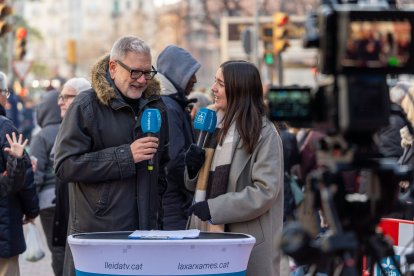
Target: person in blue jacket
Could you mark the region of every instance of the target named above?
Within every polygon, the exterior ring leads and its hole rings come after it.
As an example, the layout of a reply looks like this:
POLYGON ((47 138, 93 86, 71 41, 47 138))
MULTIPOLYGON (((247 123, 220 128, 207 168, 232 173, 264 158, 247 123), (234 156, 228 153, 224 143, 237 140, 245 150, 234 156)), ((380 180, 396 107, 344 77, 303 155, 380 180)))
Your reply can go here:
POLYGON ((176 230, 185 229, 187 221, 187 210, 191 205, 193 198, 193 193, 186 189, 184 181, 184 153, 195 140, 192 129, 190 113, 188 109, 189 104, 193 102, 187 98, 197 81, 196 74, 201 65, 198 61, 194 59, 190 53, 184 49, 173 45, 169 45, 160 53, 157 62, 157 68, 158 72, 157 77, 161 85, 161 92, 162 98, 167 108, 170 144, 169 145, 169 152, 170 160, 167 166, 167 189, 163 199, 163 208, 164 212, 163 229, 168 230, 176 230))
POLYGON ((26 247, 23 231, 23 223, 32 222, 39 213, 38 199, 35 186, 33 180, 33 173, 30 159, 27 152, 23 151, 24 146, 27 144, 27 140, 23 141, 22 135, 16 135, 17 131, 11 120, 5 116, 5 105, 7 101, 7 86, 6 75, 0 71, 0 143, 1 147, 0 154, 0 170, 3 180, 5 176, 10 177, 19 173, 20 177, 16 182, 20 187, 0 196, 0 275, 16 276, 20 275, 18 259, 19 255, 25 251, 26 247), (10 162, 20 162, 18 170, 10 171, 10 162), (17 146, 19 149, 19 154, 15 155, 12 150, 17 146), (14 161, 9 158, 15 159, 14 161))

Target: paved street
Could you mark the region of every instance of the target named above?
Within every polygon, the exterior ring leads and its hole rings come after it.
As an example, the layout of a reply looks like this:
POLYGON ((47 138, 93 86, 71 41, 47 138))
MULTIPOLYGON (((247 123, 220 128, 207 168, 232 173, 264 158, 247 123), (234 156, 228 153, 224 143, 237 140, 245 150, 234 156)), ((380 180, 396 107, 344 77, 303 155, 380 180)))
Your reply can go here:
MULTIPOLYGON (((41 227, 40 219, 38 217, 35 222, 37 227, 38 227, 42 237, 43 241, 42 240, 44 250, 46 254, 44 258, 37 262, 29 262, 23 259, 21 255, 19 260, 21 276, 53 276, 53 272, 51 266, 51 255, 49 250, 47 247, 45 237, 43 231, 41 227)), ((25 232, 27 231, 27 227, 25 225, 24 228, 25 232)))

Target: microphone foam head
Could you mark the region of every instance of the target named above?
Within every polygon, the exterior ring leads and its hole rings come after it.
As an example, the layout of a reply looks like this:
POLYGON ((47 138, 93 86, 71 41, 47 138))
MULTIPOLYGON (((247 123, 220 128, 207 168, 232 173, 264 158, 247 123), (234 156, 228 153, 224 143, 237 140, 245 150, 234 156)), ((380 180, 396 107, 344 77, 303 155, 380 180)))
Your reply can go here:
POLYGON ((211 133, 215 131, 217 120, 216 112, 210 109, 206 108, 200 108, 196 114, 194 121, 194 128, 201 131, 205 131, 211 133))
POLYGON ((161 115, 159 110, 154 108, 147 108, 149 109, 145 109, 141 117, 141 128, 143 133, 158 133, 160 129, 162 122, 161 115))

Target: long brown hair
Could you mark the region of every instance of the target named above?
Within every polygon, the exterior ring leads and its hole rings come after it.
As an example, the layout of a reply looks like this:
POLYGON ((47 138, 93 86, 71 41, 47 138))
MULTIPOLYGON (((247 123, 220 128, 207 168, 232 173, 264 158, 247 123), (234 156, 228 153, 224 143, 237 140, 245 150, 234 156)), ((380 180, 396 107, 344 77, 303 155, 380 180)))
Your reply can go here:
POLYGON ((222 144, 223 140, 229 129, 233 120, 236 124, 236 128, 243 142, 243 145, 248 153, 252 153, 259 138, 262 126, 262 117, 265 113, 265 106, 263 98, 263 87, 258 69, 251 63, 241 60, 227 61, 220 65, 223 73, 224 82, 227 101, 227 106, 223 121, 222 128, 219 135, 219 143, 222 144))

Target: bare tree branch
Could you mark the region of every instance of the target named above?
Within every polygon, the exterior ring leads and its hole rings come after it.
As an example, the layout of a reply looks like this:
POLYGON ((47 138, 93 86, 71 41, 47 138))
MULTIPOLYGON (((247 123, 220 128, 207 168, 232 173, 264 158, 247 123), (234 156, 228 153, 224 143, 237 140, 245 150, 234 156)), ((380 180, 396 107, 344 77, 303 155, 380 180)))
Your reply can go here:
POLYGON ((207 3, 207 0, 202 0, 202 5, 204 12, 204 17, 202 21, 205 23, 209 24, 214 28, 215 32, 218 37, 220 36, 220 27, 218 23, 212 18, 211 13, 209 9, 209 7, 207 3))

